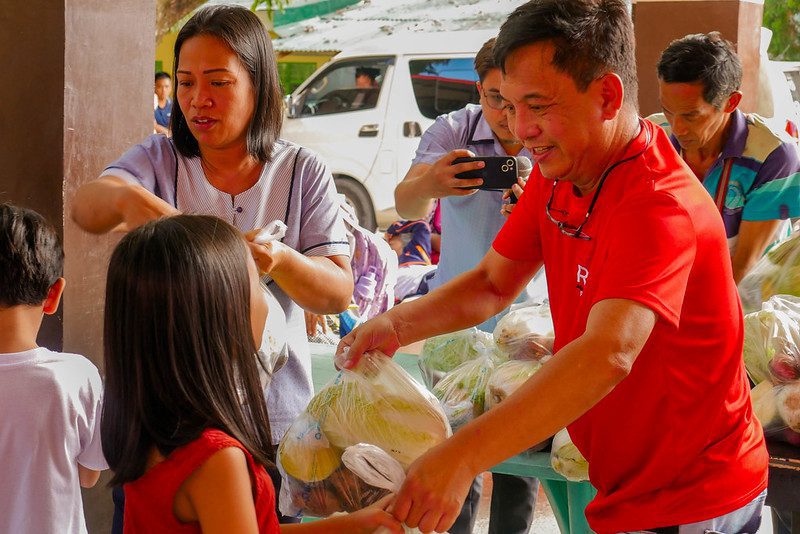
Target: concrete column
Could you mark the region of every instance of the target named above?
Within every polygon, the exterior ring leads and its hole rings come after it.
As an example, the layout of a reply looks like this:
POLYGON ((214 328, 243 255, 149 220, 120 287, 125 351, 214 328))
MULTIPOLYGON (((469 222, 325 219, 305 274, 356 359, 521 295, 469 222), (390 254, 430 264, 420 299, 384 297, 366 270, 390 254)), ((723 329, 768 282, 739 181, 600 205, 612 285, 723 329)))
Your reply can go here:
MULTIPOLYGON (((0 183, 0 199, 37 210, 54 224, 63 237, 66 255, 65 274, 67 286, 60 314, 45 320, 38 343, 53 349, 84 354, 101 367, 103 300, 107 261, 117 236, 99 237, 85 234, 69 220, 70 202, 78 186, 97 176, 104 166, 152 131, 155 0, 0 0, 0 48, 5 82, 0 85, 0 183)), ((86 495, 87 517, 90 532, 109 532, 111 499, 102 482, 86 495)))
POLYGON ((744 95, 741 106, 744 111, 754 111, 758 95, 759 55, 760 32, 763 9, 763 0, 634 0, 633 9, 639 89, 640 114, 644 116, 661 111, 658 99, 658 83, 656 65, 663 51, 671 41, 689 34, 718 31, 735 45, 744 69, 742 89, 744 95))

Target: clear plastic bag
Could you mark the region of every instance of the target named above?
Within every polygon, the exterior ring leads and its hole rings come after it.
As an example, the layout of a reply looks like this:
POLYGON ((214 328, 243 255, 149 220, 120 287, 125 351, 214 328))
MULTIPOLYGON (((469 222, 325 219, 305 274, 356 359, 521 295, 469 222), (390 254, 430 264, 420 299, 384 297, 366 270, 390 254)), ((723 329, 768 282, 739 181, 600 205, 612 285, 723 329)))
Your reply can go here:
POLYGON ((350 446, 365 443, 383 449, 405 469, 419 456, 451 435, 451 429, 436 398, 392 360, 381 353, 373 352, 363 356, 355 369, 342 371, 312 399, 305 411, 292 425, 280 443, 278 454, 278 464, 283 480, 280 497, 280 510, 284 515, 295 516, 302 514, 324 517, 339 511, 351 512, 372 504, 388 493, 387 489, 372 486, 350 471, 342 462, 342 452, 350 446))
POLYGON ((551 452, 551 466, 555 471, 571 481, 584 481, 589 480, 588 469, 588 462, 573 443, 567 429, 563 429, 553 436, 551 452))
POLYGON ((760 311, 749 314, 745 317, 745 338, 743 354, 748 374, 757 385, 751 392, 755 415, 761 423, 767 436, 800 445, 800 298, 777 294, 764 303, 760 311))
MULTIPOLYGON (((523 385, 533 374, 541 368, 542 363, 535 360, 509 360, 496 366, 487 383, 485 397, 485 411, 492 409, 523 385)), ((523 454, 537 452, 548 446, 551 440, 547 439, 526 450, 523 454)))
POLYGON ((496 362, 490 350, 482 346, 478 349, 482 352, 478 358, 461 364, 438 381, 432 390, 442 407, 453 430, 454 431, 482 414, 485 409, 486 389, 490 378, 495 368, 496 362))
POLYGON ((423 379, 427 387, 431 389, 448 373, 467 361, 473 360, 478 357, 480 349, 494 345, 491 334, 483 332, 474 327, 468 329, 429 338, 424 343, 418 362, 423 379))
POLYGON ((787 295, 800 296, 800 233, 797 233, 774 248, 764 255, 740 283, 738 288, 745 313, 750 313, 760 309, 762 303, 768 300, 775 295, 787 295))
POLYGON ((549 305, 545 303, 536 303, 513 309, 498 321, 493 334, 494 341, 498 349, 511 359, 543 360, 553 355, 554 329, 549 305))

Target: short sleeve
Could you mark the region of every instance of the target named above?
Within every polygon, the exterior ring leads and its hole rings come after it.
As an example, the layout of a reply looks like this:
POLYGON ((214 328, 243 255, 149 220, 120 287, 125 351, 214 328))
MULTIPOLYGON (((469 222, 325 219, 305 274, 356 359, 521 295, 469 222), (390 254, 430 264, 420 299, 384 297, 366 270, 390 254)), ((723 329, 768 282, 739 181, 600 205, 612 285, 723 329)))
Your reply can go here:
POLYGON ((630 198, 615 214, 604 234, 610 239, 605 249, 597 251, 606 259, 596 293, 595 302, 613 298, 628 299, 647 306, 673 326, 678 327, 690 272, 695 259, 697 246, 696 231, 691 217, 672 195, 665 193, 650 193, 646 201, 641 198, 630 198))
POLYGON ((80 393, 80 398, 83 410, 83 415, 78 424, 79 437, 81 450, 77 460, 80 465, 93 470, 103 470, 108 468, 102 449, 101 435, 102 387, 102 383, 96 367, 87 361, 88 374, 85 386, 80 393))
POLYGON ((540 193, 543 183, 553 183, 543 179, 537 166, 527 182, 524 192, 519 199, 516 206, 498 233, 492 245, 495 251, 510 260, 523 261, 541 261, 543 257, 541 245, 539 208, 543 210, 540 193))
POLYGON ((159 134, 148 137, 143 143, 135 145, 122 155, 119 159, 107 166, 101 174, 101 176, 113 175, 135 184, 140 185, 152 193, 175 206, 175 186, 177 175, 177 152, 172 142, 168 137, 159 134))
POLYGON ((430 127, 426 130, 421 139, 415 156, 411 165, 422 164, 432 165, 443 156, 453 150, 460 148, 464 148, 465 143, 460 141, 457 131, 459 129, 457 122, 452 114, 439 116, 430 127))
POLYGON ((307 256, 331 256, 335 255, 350 256, 350 248, 333 179, 326 166, 314 155, 303 148, 297 163, 297 171, 301 177, 302 198, 301 227, 298 247, 298 251, 307 256))
POLYGON ((773 151, 766 158, 755 178, 752 188, 746 195, 742 219, 748 221, 764 221, 800 217, 800 159, 796 148, 787 143, 783 143, 773 151))

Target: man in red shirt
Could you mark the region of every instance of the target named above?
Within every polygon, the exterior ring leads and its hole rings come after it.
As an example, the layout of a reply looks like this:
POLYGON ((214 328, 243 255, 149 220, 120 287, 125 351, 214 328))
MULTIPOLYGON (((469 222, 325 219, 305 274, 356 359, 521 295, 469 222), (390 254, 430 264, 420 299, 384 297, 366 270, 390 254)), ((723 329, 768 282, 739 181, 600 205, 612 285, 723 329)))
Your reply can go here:
POLYGON ((391 353, 408 342, 475 324, 510 303, 544 262, 555 328, 555 357, 503 403, 475 420, 413 464, 395 503, 395 516, 410 526, 445 531, 456 515, 472 477, 567 426, 576 445, 588 460, 590 480, 599 493, 585 511, 590 525, 598 533, 635 531, 678 532, 756 532, 766 490, 768 457, 760 427, 753 416, 742 359, 743 319, 730 265, 724 229, 714 204, 658 127, 639 119, 632 24, 624 0, 532 0, 512 13, 498 35, 494 54, 505 75, 500 91, 508 101, 509 125, 537 161, 526 192, 480 265, 419 300, 396 307, 342 339, 350 365, 368 348, 391 353))

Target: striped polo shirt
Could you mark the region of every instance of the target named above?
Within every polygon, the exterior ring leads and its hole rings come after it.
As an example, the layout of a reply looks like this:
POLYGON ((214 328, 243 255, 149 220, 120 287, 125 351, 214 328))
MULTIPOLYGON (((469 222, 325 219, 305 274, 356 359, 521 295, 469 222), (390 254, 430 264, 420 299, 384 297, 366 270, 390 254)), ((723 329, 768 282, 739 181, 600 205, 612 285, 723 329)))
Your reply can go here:
MULTIPOLYGON (((199 157, 186 158, 178 153, 171 139, 162 135, 153 135, 131 149, 104 170, 101 175, 113 175, 142 186, 182 212, 213 215, 225 220, 244 232, 265 226, 276 219, 287 224, 287 232, 282 242, 307 256, 350 256, 350 250, 332 176, 317 156, 309 150, 281 139, 274 144, 271 162, 265 165, 258 181, 250 189, 234 196, 216 189, 206 180, 199 157)), ((266 282, 285 313, 288 329, 288 362, 275 375, 266 393, 273 440, 276 444, 294 420, 305 408, 313 394, 310 353, 305 330, 304 313, 276 283, 265 277, 266 282)))
MULTIPOLYGON (((705 188, 712 197, 716 196, 726 161, 730 160, 730 171, 722 212, 730 253, 734 253, 741 221, 785 220, 800 216, 800 159, 797 146, 784 134, 772 131, 760 117, 754 114, 746 114, 737 109, 731 116, 729 136, 720 156, 701 180, 705 188)), ((672 135, 670 126, 663 113, 652 115, 647 119, 662 127, 667 133, 674 147, 680 154, 682 149, 676 137, 672 135)))

